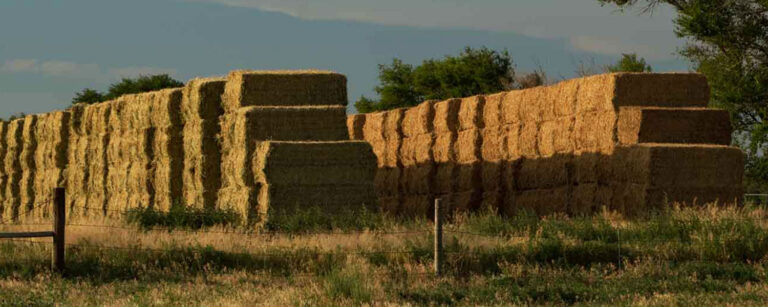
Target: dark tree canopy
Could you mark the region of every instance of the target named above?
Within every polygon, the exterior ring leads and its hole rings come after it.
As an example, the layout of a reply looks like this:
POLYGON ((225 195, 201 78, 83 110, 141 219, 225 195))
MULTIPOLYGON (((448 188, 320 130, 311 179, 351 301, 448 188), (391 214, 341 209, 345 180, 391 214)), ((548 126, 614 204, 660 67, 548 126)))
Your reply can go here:
POLYGON ((76 94, 71 103, 96 103, 117 98, 123 95, 130 94, 140 93, 184 86, 184 83, 172 78, 167 74, 159 74, 161 75, 141 76, 134 78, 124 78, 119 82, 110 85, 108 92, 105 94, 89 88, 84 89, 76 94))
POLYGON ((647 64, 644 58, 638 58, 637 54, 623 54, 621 59, 616 63, 612 65, 608 65, 605 69, 609 72, 652 72, 651 66, 647 64))
POLYGON ((499 92, 509 88, 514 84, 515 76, 512 60, 507 51, 498 52, 487 48, 474 49, 467 47, 457 56, 447 56, 441 59, 431 59, 423 61, 421 65, 415 67, 395 58, 390 65, 379 65, 379 75, 380 85, 376 86, 375 90, 380 97, 380 101, 375 101, 363 96, 354 104, 358 111, 363 113, 404 107, 413 106, 430 99, 445 99, 453 97, 461 97, 499 92))

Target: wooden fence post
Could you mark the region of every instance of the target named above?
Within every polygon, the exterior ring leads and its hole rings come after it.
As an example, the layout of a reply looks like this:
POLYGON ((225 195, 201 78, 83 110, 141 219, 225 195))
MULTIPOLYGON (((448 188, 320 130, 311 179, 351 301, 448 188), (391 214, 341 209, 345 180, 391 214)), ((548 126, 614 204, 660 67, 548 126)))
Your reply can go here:
POLYGON ((65 200, 65 192, 64 188, 54 188, 54 200, 53 241, 54 246, 53 250, 52 261, 53 268, 59 272, 63 272, 65 269, 65 227, 66 223, 65 200))
POLYGON ((434 265, 435 275, 439 277, 442 273, 443 259, 443 232, 442 225, 441 198, 435 199, 434 226, 434 265))

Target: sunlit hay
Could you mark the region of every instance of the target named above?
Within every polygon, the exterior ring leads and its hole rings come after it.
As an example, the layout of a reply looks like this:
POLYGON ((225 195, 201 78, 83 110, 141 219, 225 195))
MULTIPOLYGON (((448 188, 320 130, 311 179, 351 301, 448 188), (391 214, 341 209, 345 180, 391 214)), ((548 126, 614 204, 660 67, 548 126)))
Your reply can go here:
POLYGON ((253 106, 272 106, 347 105, 347 97, 346 76, 329 71, 309 70, 283 71, 254 71, 238 70, 229 73, 223 99, 223 106, 226 113, 233 112, 242 107, 253 106))
POLYGON ((20 186, 20 210, 27 211, 31 210, 37 205, 35 202, 35 175, 37 171, 37 167, 35 159, 35 154, 39 143, 37 135, 37 131, 38 115, 27 115, 25 118, 21 136, 22 146, 20 156, 21 177, 20 186))
MULTIPOLYGON (((59 111, 40 115, 36 127, 36 135, 38 144, 34 159, 37 170, 36 171, 34 181, 36 203, 40 204, 51 201, 54 188, 63 187, 66 180, 66 176, 65 171, 68 164, 68 155, 70 118, 72 113, 59 111)), ((45 209, 34 212, 36 216, 51 216, 50 205, 45 209)))
POLYGON ((219 117, 224 114, 221 99, 223 93, 226 79, 222 78, 209 78, 205 79, 192 79, 185 87, 181 106, 183 115, 184 172, 183 177, 183 186, 184 200, 187 205, 206 208, 215 208, 217 194, 221 184, 221 147, 216 138, 221 132, 219 117))

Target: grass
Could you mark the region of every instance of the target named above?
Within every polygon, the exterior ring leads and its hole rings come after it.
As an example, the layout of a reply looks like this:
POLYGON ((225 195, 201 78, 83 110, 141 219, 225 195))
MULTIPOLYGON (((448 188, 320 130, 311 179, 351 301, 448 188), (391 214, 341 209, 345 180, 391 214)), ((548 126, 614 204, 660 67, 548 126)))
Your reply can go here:
MULTIPOLYGON (((312 222, 299 225, 288 217, 265 228, 266 232, 246 232, 230 225, 157 231, 147 227, 129 227, 107 219, 105 228, 70 226, 68 230, 67 269, 65 277, 50 272, 50 243, 0 242, 0 305, 295 305, 299 306, 394 305, 626 305, 766 305, 768 293, 768 211, 760 207, 699 208, 673 208, 631 220, 610 212, 582 217, 520 215, 504 220, 491 212, 454 216, 445 227, 446 273, 442 278, 432 276, 432 247, 431 224, 424 220, 401 221, 373 214, 361 221, 323 223, 326 218, 306 213, 296 215, 312 222)), ((35 226, 2 225, 0 230, 33 230, 35 226)))

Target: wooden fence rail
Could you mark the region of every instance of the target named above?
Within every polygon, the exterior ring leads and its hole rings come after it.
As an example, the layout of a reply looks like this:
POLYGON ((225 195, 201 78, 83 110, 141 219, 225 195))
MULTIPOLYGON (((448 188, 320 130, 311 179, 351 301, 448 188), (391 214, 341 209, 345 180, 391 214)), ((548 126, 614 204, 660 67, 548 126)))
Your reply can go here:
POLYGON ((19 238, 30 238, 53 237, 52 267, 57 271, 62 272, 65 270, 65 227, 66 223, 65 200, 65 192, 64 188, 56 188, 53 190, 54 198, 54 210, 53 231, 31 232, 0 232, 0 239, 19 238))

